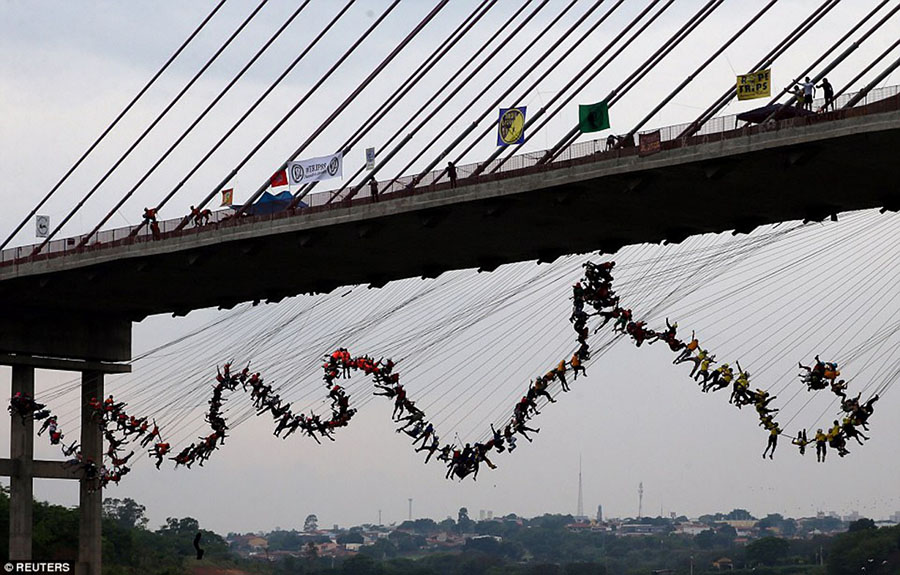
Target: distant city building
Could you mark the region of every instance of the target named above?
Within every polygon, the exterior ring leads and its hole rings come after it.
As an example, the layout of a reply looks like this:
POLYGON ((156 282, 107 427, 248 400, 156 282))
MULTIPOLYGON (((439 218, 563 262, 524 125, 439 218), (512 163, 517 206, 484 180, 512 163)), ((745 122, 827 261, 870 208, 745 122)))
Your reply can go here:
POLYGON ((895 523, 900 523, 900 511, 896 511, 895 513, 890 516, 890 520, 895 523))
POLYGON ((598 522, 602 522, 603 518, 602 505, 598 505, 597 508, 596 521, 598 522))
POLYGON ((858 512, 858 511, 853 510, 849 515, 843 517, 842 519, 846 522, 852 522, 856 521, 860 519, 860 516, 858 512))
POLYGON ((482 510, 479 510, 479 519, 480 521, 484 521, 486 518, 486 512, 484 509, 480 509, 482 510))
POLYGON ((493 512, 492 510, 488 510, 487 513, 487 518, 488 520, 492 520, 493 518, 493 512))

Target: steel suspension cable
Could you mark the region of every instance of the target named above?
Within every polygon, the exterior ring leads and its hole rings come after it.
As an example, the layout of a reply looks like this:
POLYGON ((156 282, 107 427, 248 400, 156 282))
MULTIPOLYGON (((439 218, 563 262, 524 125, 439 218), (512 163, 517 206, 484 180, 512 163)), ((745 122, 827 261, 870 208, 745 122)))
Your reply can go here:
POLYGON ((59 188, 124 116, 190 43, 212 18, 224 4, 227 0, 221 0, 200 24, 129 103, 105 129, 101 134, 82 155, 69 169, 56 184, 0 245, 0 249, 5 248, 14 237, 52 196, 59 188))
MULTIPOLYGON (((384 147, 390 146, 416 118, 424 112, 473 62, 499 37, 507 27, 511 25, 533 0, 526 0, 507 20, 503 26, 498 27, 488 40, 471 56, 457 70, 441 87, 435 90, 431 97, 414 113, 410 115, 408 120, 399 128, 393 134, 384 145, 384 147)), ((350 185, 350 178, 333 195, 329 200, 329 203, 350 185)), ((353 178, 363 171, 360 169, 354 174, 353 178)), ((406 137, 404 143, 411 138, 406 137)), ((391 155, 396 154, 396 149, 391 155)))
MULTIPOLYGON (((624 81, 602 100, 607 102, 607 106, 611 107, 623 97, 660 62, 685 39, 716 9, 720 6, 724 0, 720 0, 716 3, 712 1, 705 5, 680 29, 665 42, 652 56, 643 63, 624 81)), ((545 154, 537 163, 542 164, 551 161, 569 145, 581 135, 580 127, 577 125, 550 149, 545 154)), ((587 85, 586 83, 575 92, 579 92, 587 85)))
POLYGON ((835 93, 834 98, 835 100, 842 95, 852 86, 870 71, 894 50, 898 46, 900 46, 900 39, 898 39, 871 62, 861 71, 849 81, 845 85, 845 86, 835 93))
MULTIPOLYGON (((162 209, 186 183, 191 176, 200 168, 256 109, 300 62, 350 8, 357 0, 349 0, 344 6, 270 85, 188 173, 163 199, 157 206, 157 212, 162 209)), ((216 189, 207 196, 199 205, 199 209, 204 208, 215 196, 220 189, 216 189)), ((181 230, 191 219, 189 215, 184 217, 175 230, 181 230)), ((129 237, 134 237, 147 222, 142 222, 131 231, 129 237)), ((229 175, 229 180, 236 171, 229 175)))
MULTIPOLYGON (((532 36, 530 42, 511 59, 505 67, 504 72, 513 68, 543 37, 577 2, 572 1, 560 10, 552 21, 548 24, 537 34, 532 36)), ((445 125, 452 126, 476 104, 503 76, 502 71, 483 86, 480 91, 445 125)), ((386 186, 390 186, 395 182, 441 138, 442 134, 438 133, 426 145, 419 147, 418 151, 386 186)), ((477 119, 470 123, 469 127, 457 136, 448 148, 453 148, 473 129, 477 126, 477 122, 489 112, 486 111, 477 119)), ((414 187, 422 176, 430 172, 433 167, 446 155, 446 151, 438 155, 436 159, 410 182, 409 186, 414 187)), ((510 83, 508 90, 512 90, 516 83, 524 78, 524 73, 515 81, 510 83)), ((533 66, 529 68, 529 73, 544 58, 538 58, 533 66)), ((568 36, 570 29, 557 42, 554 47, 568 36)), ((599 2, 591 6, 591 12, 599 6, 599 2)), ((365 182, 364 180, 351 195, 355 193, 365 182)), ((514 37, 518 33, 514 33, 509 36, 514 37)), ((491 110, 496 103, 491 105, 491 110)))
MULTIPOLYGON (((824 78, 827 74, 841 63, 869 38, 877 30, 900 10, 900 5, 898 5, 884 16, 884 17, 858 39, 851 44, 845 51, 812 78, 811 82, 814 84, 824 78)), ((796 96, 792 94, 786 105, 790 105, 796 101, 796 96)), ((767 122, 775 117, 776 112, 772 112, 763 122, 767 122)))
MULTIPOLYGON (((496 4, 497 0, 482 0, 481 4, 433 51, 422 65, 413 75, 408 77, 393 93, 366 121, 337 151, 346 154, 365 137, 373 127, 385 117, 390 110, 404 98, 412 88, 428 74, 431 70, 496 4)), ((315 188, 318 182, 313 182, 302 187, 294 196, 301 200, 315 188)), ((347 180, 350 181, 365 169, 364 164, 347 180)))
MULTIPOLYGON (((276 171, 276 173, 287 168, 288 164, 301 154, 331 123, 369 85, 408 44, 411 40, 415 38, 447 4, 450 0, 440 0, 438 3, 367 77, 322 123, 288 158, 276 171)), ((271 180, 267 179, 247 201, 235 212, 236 217, 241 214, 264 193, 271 180)), ((294 199, 290 205, 295 205, 298 200, 294 199)))
POLYGON ((693 81, 694 78, 716 59, 734 42, 739 38, 763 16, 778 0, 771 0, 731 37, 712 55, 685 78, 685 80, 679 85, 625 135, 625 141, 632 141, 635 134, 678 94, 693 81))
POLYGON ((774 104, 805 76, 818 65, 870 19, 884 6, 891 0, 883 0, 868 13, 864 18, 860 20, 845 34, 826 51, 821 54, 817 59, 799 74, 788 84, 773 98, 769 101, 767 105, 774 104))
MULTIPOLYGON (((770 66, 782 54, 838 4, 842 0, 826 0, 816 10, 795 28, 783 39, 765 56, 752 67, 750 71, 755 72, 770 66)), ((700 130, 703 125, 729 103, 735 96, 736 89, 732 86, 699 116, 679 135, 677 139, 687 138, 700 130)))
MULTIPOLYGON (((482 120, 495 110, 498 105, 511 93, 520 82, 524 82, 537 67, 547 59, 605 0, 598 0, 555 41, 525 72, 521 73, 516 81, 511 83, 507 89, 491 103, 484 110, 478 117, 473 120, 467 128, 428 165, 415 176, 409 185, 414 187, 445 157, 475 129, 482 120)), ((555 69, 578 46, 613 12, 608 11, 596 22, 552 64, 522 93, 527 94, 555 69)), ((475 140, 463 154, 473 147, 489 132, 493 129, 493 125, 489 125, 475 140)), ((435 179, 440 179, 446 171, 446 167, 435 179)), ((516 102, 520 101, 526 96, 521 96, 516 102)), ((621 0, 614 8, 622 4, 621 0)))
POLYGON ((181 98, 193 85, 259 12, 269 0, 262 0, 252 12, 217 50, 209 60, 201 68, 153 121, 119 158, 105 174, 78 203, 55 229, 51 231, 47 238, 33 250, 31 257, 37 255, 93 195, 96 191, 167 114, 181 98))
MULTIPOLYGON (((606 12, 593 24, 552 64, 536 79, 527 88, 526 87, 514 101, 522 101, 551 73, 566 59, 567 55, 579 46, 625 1, 623 0, 618 0, 618 2, 606 12)), ((488 133, 494 129, 494 125, 488 125, 480 134, 473 138, 471 142, 463 151, 456 155, 453 163, 459 163, 465 155, 473 149, 488 133)), ((434 180, 439 180, 447 170, 443 169, 434 180)), ((494 102, 494 108, 500 102, 494 102)), ((420 177, 425 173, 424 169, 420 177)))
MULTIPOLYGON (((549 0, 542 0, 518 25, 511 33, 506 33, 506 36, 482 62, 476 66, 462 82, 444 98, 442 102, 437 106, 416 125, 403 141, 396 146, 364 179, 351 190, 347 197, 351 198, 383 167, 404 145, 436 115, 440 112, 447 103, 495 57, 537 14, 547 6, 549 0)), ((331 197, 329 201, 335 200, 336 194, 331 197)))
MULTIPOLYGON (((500 162, 500 166, 538 132, 539 128, 534 128, 534 124, 540 120, 547 111, 561 97, 602 58, 646 16, 662 0, 653 0, 636 16, 593 58, 575 75, 569 81, 548 103, 540 108, 536 114, 526 121, 523 127, 523 132, 529 133, 525 137, 523 142, 515 146, 508 157, 500 162)), ((672 4, 671 0, 655 14, 651 16, 638 32, 633 35, 609 58, 591 75, 588 81, 590 81, 611 63, 620 52, 638 37, 640 33, 672 4)), ((503 153, 506 149, 500 148, 475 168, 470 177, 476 176, 485 170, 487 166, 503 153)), ((560 104, 560 108, 573 98, 575 94, 571 94, 565 101, 560 104)), ((549 114, 550 119, 557 112, 549 114)), ((542 126, 547 123, 543 121, 542 126)))
POLYGON ((162 155, 138 181, 116 204, 104 218, 87 234, 83 236, 77 248, 83 247, 98 230, 105 224, 168 157, 175 149, 206 116, 265 52, 306 7, 311 0, 304 0, 296 10, 289 16, 269 39, 194 120, 162 155))
POLYGON ((846 109, 851 108, 864 98, 874 88, 891 74, 895 70, 900 66, 900 57, 892 63, 880 74, 871 82, 861 90, 842 107, 842 109, 846 109))

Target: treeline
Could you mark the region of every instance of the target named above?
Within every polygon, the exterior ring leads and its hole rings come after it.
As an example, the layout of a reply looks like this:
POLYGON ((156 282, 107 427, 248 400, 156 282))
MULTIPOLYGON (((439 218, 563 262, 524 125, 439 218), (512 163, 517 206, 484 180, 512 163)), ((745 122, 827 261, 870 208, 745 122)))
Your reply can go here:
MULTIPOLYGON (((494 521, 472 521, 462 508, 457 521, 450 519, 437 523, 427 518, 406 522, 384 538, 361 548, 359 553, 344 559, 319 556, 315 542, 294 532, 274 532, 268 535, 269 550, 286 549, 302 544, 296 557, 288 556, 273 562, 238 558, 218 534, 201 529, 196 518, 170 518, 156 530, 147 529, 146 507, 128 498, 104 500, 103 535, 104 575, 173 575, 197 573, 288 575, 646 575, 650 573, 719 573, 724 570, 739 574, 768 575, 900 575, 900 526, 878 529, 872 520, 862 519, 851 524, 846 532, 833 537, 789 538, 765 536, 743 545, 735 544, 734 529, 712 518, 711 528, 695 537, 668 532, 636 536, 620 536, 605 532, 571 532, 565 527, 574 521, 571 515, 546 515, 528 520, 510 516, 494 521), (470 534, 463 546, 448 550, 429 548, 428 537, 439 534, 470 534), (202 562, 196 561, 192 538, 200 531, 206 556, 202 562)), ((78 511, 42 502, 34 502, 33 556, 40 560, 77 560, 78 511)), ((8 557, 9 497, 7 488, 0 488, 0 557, 8 557)), ((338 544, 363 543, 361 528, 354 528, 337 535, 338 544)), ((783 529, 788 521, 775 514, 764 519, 771 528, 783 529)), ((668 519, 641 519, 651 524, 665 525, 668 519)))
MULTIPOLYGON (((196 563, 193 539, 197 532, 201 532, 206 564, 238 565, 223 538, 213 532, 201 529, 197 520, 192 518, 168 518, 166 524, 153 531, 147 528, 146 508, 131 499, 105 499, 102 519, 103 574, 108 575, 177 575, 190 572, 191 562, 196 563)), ((77 509, 35 501, 33 507, 33 534, 32 555, 35 560, 48 561, 77 561, 79 520, 77 509)), ((9 558, 9 489, 0 485, 0 557, 9 558)))

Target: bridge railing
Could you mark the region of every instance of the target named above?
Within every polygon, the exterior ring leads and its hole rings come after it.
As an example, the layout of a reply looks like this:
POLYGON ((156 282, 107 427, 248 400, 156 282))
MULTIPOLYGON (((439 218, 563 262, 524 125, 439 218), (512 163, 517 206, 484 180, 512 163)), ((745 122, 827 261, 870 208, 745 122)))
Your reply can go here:
MULTIPOLYGON (((688 123, 659 128, 662 151, 740 137, 773 129, 777 130, 900 109, 900 86, 890 86, 870 91, 854 108, 839 109, 857 94, 851 93, 841 95, 835 102, 836 111, 780 120, 771 126, 740 126, 736 115, 716 117, 704 124, 697 133, 685 139, 679 136, 692 124, 688 123)), ((589 162, 606 161, 638 154, 637 135, 632 145, 612 150, 606 149, 606 138, 575 143, 563 150, 553 162, 538 164, 547 151, 529 152, 513 156, 494 171, 501 160, 495 160, 476 178, 470 177, 479 164, 456 166, 459 186, 514 177, 589 162)), ((324 191, 308 195, 304 200, 308 207, 266 215, 232 218, 232 209, 213 211, 208 225, 175 230, 182 218, 158 221, 162 238, 201 233, 207 229, 290 217, 373 202, 366 186, 353 199, 339 198, 335 201, 329 201, 334 191, 324 191)), ((74 252, 82 253, 124 244, 152 241, 151 231, 145 225, 132 239, 131 234, 135 227, 117 228, 98 232, 86 247, 78 248, 84 235, 50 241, 37 257, 31 255, 37 245, 15 247, 0 251, 0 266, 56 257, 74 252)), ((379 192, 380 201, 420 194, 450 187, 442 168, 431 172, 410 188, 415 176, 400 177, 379 192)), ((814 109, 820 109, 824 104, 823 98, 814 101, 814 109)), ((640 132, 650 134, 657 129, 640 132)))

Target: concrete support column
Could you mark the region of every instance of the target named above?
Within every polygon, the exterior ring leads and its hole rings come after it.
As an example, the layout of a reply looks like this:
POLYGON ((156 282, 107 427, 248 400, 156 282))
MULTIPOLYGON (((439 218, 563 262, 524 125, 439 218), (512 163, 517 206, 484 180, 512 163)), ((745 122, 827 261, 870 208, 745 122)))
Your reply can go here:
MULTIPOLYGON (((9 560, 32 560, 33 472, 34 419, 29 418, 24 421, 16 414, 11 416, 10 457, 13 464, 13 472, 10 479, 10 501, 9 560)), ((29 366, 12 366, 12 394, 21 393, 34 397, 34 368, 29 366)))
MULTIPOLYGON (((87 480, 81 479, 80 485, 79 573, 86 575, 101 575, 102 547, 101 542, 102 491, 97 480, 87 480)), ((89 401, 95 397, 102 402, 104 396, 103 373, 98 371, 83 371, 82 375, 81 450, 85 461, 92 459, 98 466, 102 465, 103 439, 100 423, 92 418, 92 411, 89 407, 89 401)))

